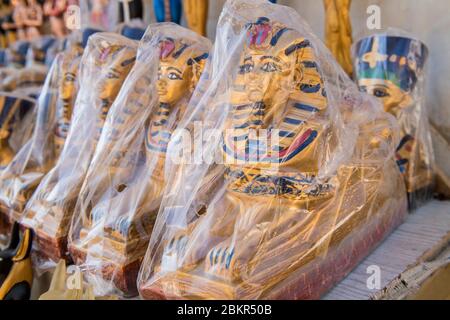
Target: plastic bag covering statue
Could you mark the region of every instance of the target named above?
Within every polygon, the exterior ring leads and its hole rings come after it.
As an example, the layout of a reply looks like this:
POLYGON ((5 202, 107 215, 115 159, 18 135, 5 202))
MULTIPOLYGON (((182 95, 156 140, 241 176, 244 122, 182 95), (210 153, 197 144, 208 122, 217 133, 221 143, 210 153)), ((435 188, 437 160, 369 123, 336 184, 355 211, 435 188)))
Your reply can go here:
POLYGON ((10 140, 13 130, 18 122, 19 124, 28 112, 33 109, 35 102, 33 99, 23 96, 17 96, 13 94, 0 93, 0 171, 5 169, 5 168, 12 160, 15 154, 14 146, 11 145, 10 140))
POLYGON ((404 177, 411 206, 414 207, 419 203, 431 197, 433 178, 433 166, 434 160, 427 112, 424 103, 424 79, 425 75, 424 68, 428 55, 428 51, 425 45, 419 41, 412 38, 396 35, 381 34, 363 38, 354 47, 356 75, 358 84, 361 90, 378 98, 384 105, 385 111, 390 112, 398 119, 401 131, 401 139, 396 152, 397 163, 404 177))
MULTIPOLYGON (((30 137, 31 133, 28 127, 30 126, 30 118, 34 115, 33 111, 36 103, 34 99, 24 96, 18 96, 11 93, 0 93, 0 175, 13 159, 16 153, 30 137)), ((7 207, 2 206, 0 200, 0 235, 7 235, 10 231, 11 225, 8 213, 9 211, 7 207)))
POLYGON ((71 218, 78 194, 101 133, 103 125, 110 107, 117 95, 124 80, 134 64, 137 47, 137 42, 128 39, 119 35, 110 33, 96 33, 90 37, 81 59, 78 77, 79 88, 72 116, 70 128, 59 158, 55 165, 43 179, 29 201, 23 215, 24 221, 33 228, 36 234, 36 242, 39 253, 55 261, 66 257, 66 240, 71 218))
MULTIPOLYGON (((76 263, 85 266, 101 284, 95 290, 107 290, 117 288, 125 295, 137 295, 136 282, 140 264, 145 254, 151 232, 159 207, 164 186, 164 167, 166 146, 173 131, 182 117, 203 69, 211 46, 210 41, 189 30, 172 23, 150 25, 140 45, 137 61, 112 107, 108 116, 103 133, 79 196, 70 233, 69 250, 76 263)), ((102 295, 111 294, 107 292, 98 292, 102 295)))
MULTIPOLYGON (((404 219, 407 209, 404 186, 393 157, 398 128, 393 117, 383 111, 381 105, 368 95, 361 94, 321 42, 296 12, 289 8, 264 1, 237 0, 226 3, 218 23, 218 30, 210 68, 204 71, 210 78, 205 94, 185 111, 189 118, 181 120, 179 134, 173 135, 167 153, 172 155, 188 153, 187 133, 194 119, 203 119, 202 130, 193 131, 194 141, 202 141, 203 161, 191 161, 185 156, 173 163, 166 163, 167 185, 161 205, 138 280, 140 295, 146 298, 212 299, 298 299, 317 298, 340 280, 394 228, 404 219)), ((199 157, 197 147, 193 152, 194 159, 199 157)))
POLYGON ((74 43, 66 49, 66 51, 58 55, 47 77, 46 83, 41 92, 38 105, 36 125, 32 136, 16 155, 13 161, 0 175, 0 203, 11 210, 10 215, 16 220, 20 220, 26 204, 43 177, 54 165, 64 144, 69 126, 77 90, 76 79, 83 49, 79 43, 74 43))

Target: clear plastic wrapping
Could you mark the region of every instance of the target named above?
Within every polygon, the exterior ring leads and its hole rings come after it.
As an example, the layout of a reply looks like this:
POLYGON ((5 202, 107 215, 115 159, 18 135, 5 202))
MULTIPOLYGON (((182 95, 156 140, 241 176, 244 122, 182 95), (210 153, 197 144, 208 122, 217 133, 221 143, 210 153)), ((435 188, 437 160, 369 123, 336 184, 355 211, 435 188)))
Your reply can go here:
POLYGON ((78 90, 76 81, 81 57, 83 51, 80 43, 76 42, 71 45, 62 53, 57 56, 49 72, 38 101, 38 107, 36 113, 36 122, 32 136, 15 156, 11 164, 3 170, 0 179, 0 202, 4 207, 9 208, 11 217, 15 220, 21 220, 23 211, 29 199, 45 174, 54 166, 64 143, 70 124, 70 120, 76 95, 78 90))
POLYGON ((433 171, 434 163, 434 156, 428 119, 428 114, 425 102, 424 86, 426 70, 425 66, 428 56, 428 49, 423 43, 405 34, 399 30, 390 30, 385 33, 372 35, 361 39, 354 45, 355 76, 361 90, 375 96, 383 103, 385 111, 394 115, 399 122, 401 135, 399 144, 396 151, 396 159, 399 168, 404 177, 411 208, 432 197, 434 175, 433 171))
POLYGON ((112 289, 118 289, 123 295, 137 295, 136 281, 140 265, 145 253, 164 189, 164 167, 166 147, 171 134, 184 114, 208 57, 211 44, 209 40, 173 23, 150 24, 140 44, 136 63, 125 82, 108 115, 99 143, 80 192, 70 233, 69 250, 76 264, 82 266, 91 282, 96 284, 96 294, 105 295, 112 289))
POLYGON ((139 274, 138 287, 143 298, 210 299, 299 299, 318 298, 343 277, 404 219, 407 209, 405 188, 394 159, 394 151, 398 141, 398 127, 394 118, 383 110, 381 104, 371 97, 361 93, 295 10, 263 0, 229 0, 225 5, 217 26, 217 35, 211 61, 197 87, 205 92, 192 100, 169 145, 166 166, 166 188, 144 261, 139 274), (196 141, 201 150, 192 147, 185 141, 196 141), (195 129, 200 119, 202 130, 195 129))
POLYGON ((99 139, 106 116, 123 83, 134 63, 137 49, 137 42, 128 39, 119 35, 110 33, 96 33, 90 37, 81 59, 78 78, 79 82, 79 88, 72 116, 70 128, 59 158, 55 165, 43 179, 28 202, 24 212, 22 222, 35 230, 35 244, 40 254, 54 261, 67 257, 66 241, 71 219, 78 194, 99 139))

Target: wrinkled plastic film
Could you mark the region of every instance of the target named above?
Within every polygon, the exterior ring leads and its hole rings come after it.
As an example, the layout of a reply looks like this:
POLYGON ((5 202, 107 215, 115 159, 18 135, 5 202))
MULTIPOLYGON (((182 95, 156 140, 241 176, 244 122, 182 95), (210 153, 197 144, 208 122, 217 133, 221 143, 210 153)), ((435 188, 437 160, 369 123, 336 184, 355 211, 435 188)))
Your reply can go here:
POLYGON ((434 177, 434 158, 424 90, 428 50, 425 44, 401 31, 393 29, 381 34, 377 34, 360 39, 354 46, 355 72, 356 79, 361 90, 375 96, 383 103, 385 111, 389 112, 397 118, 400 128, 400 141, 396 151, 396 158, 397 164, 404 178, 411 208, 417 207, 432 196, 434 177))
POLYGON ((103 295, 116 291, 124 295, 133 295, 137 294, 136 279, 140 264, 145 253, 165 185, 164 172, 165 155, 168 142, 179 121, 184 115, 187 106, 207 59, 211 45, 209 40, 173 23, 151 24, 140 43, 137 61, 125 82, 109 113, 97 148, 79 195, 72 226, 69 247, 75 262, 83 268, 89 281, 94 284, 98 294, 103 295))
POLYGON ((103 125, 109 110, 135 60, 136 48, 136 42, 115 34, 105 33, 98 33, 90 37, 81 59, 79 73, 79 89, 72 116, 70 128, 59 158, 55 165, 42 180, 27 205, 24 216, 36 233, 35 243, 39 246, 39 252, 54 261, 63 258, 67 258, 67 236, 76 200, 89 165, 100 137, 103 125))
POLYGON ((4 170, 0 178, 0 199, 11 211, 11 216, 16 220, 26 224, 28 222, 22 220, 23 211, 29 199, 45 174, 54 166, 64 142, 70 124, 70 120, 77 91, 77 85, 76 80, 80 61, 82 53, 82 49, 79 43, 75 43, 64 52, 58 55, 50 70, 38 101, 38 109, 36 115, 36 124, 32 135, 28 142, 21 148, 10 165, 4 170))
POLYGON ((402 180, 394 160, 394 151, 398 141, 397 125, 394 118, 385 112, 376 100, 359 92, 357 87, 345 74, 300 16, 289 8, 260 1, 230 0, 225 5, 219 21, 212 59, 198 85, 205 92, 190 105, 170 143, 168 154, 198 156, 199 150, 179 151, 186 147, 185 138, 202 142, 201 161, 167 161, 167 186, 139 276, 138 283, 141 296, 147 298, 213 299, 286 299, 317 298, 340 280, 394 228, 402 221, 406 213, 406 195, 402 180), (203 134, 195 130, 196 120, 202 120, 203 134))

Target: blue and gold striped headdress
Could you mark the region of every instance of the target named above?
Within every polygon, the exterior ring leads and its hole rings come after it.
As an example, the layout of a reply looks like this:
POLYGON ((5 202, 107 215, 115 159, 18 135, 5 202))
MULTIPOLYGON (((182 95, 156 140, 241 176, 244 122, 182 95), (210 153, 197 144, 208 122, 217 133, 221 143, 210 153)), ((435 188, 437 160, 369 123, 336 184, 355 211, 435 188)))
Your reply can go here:
POLYGON ((413 90, 417 82, 418 74, 422 71, 428 55, 428 51, 425 45, 419 41, 414 39, 397 36, 375 35, 363 39, 358 42, 355 47, 356 67, 356 75, 358 79, 381 79, 390 81, 403 90, 409 92, 413 90))

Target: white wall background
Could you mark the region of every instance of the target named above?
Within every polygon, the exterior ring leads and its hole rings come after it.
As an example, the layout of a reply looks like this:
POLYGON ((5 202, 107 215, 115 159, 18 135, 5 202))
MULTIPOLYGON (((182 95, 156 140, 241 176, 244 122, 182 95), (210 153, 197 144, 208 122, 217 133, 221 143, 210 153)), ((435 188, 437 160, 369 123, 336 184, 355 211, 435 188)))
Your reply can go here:
MULTIPOLYGON (((353 0, 351 15, 355 40, 360 36, 369 33, 366 26, 366 20, 368 16, 366 12, 368 6, 372 4, 380 5, 381 11, 382 28, 394 27, 399 28, 411 33, 426 43, 430 50, 430 57, 428 65, 429 74, 427 84, 427 100, 431 120, 440 127, 440 131, 450 139, 450 1, 446 0, 353 0)), ((300 14, 311 26, 318 36, 323 39, 324 29, 324 14, 322 0, 278 0, 279 4, 290 6, 300 14)), ((215 39, 215 27, 223 5, 226 0, 209 0, 208 38, 215 39)), ((154 21, 152 5, 152 0, 145 0, 147 5, 146 16, 147 21, 154 21)))

